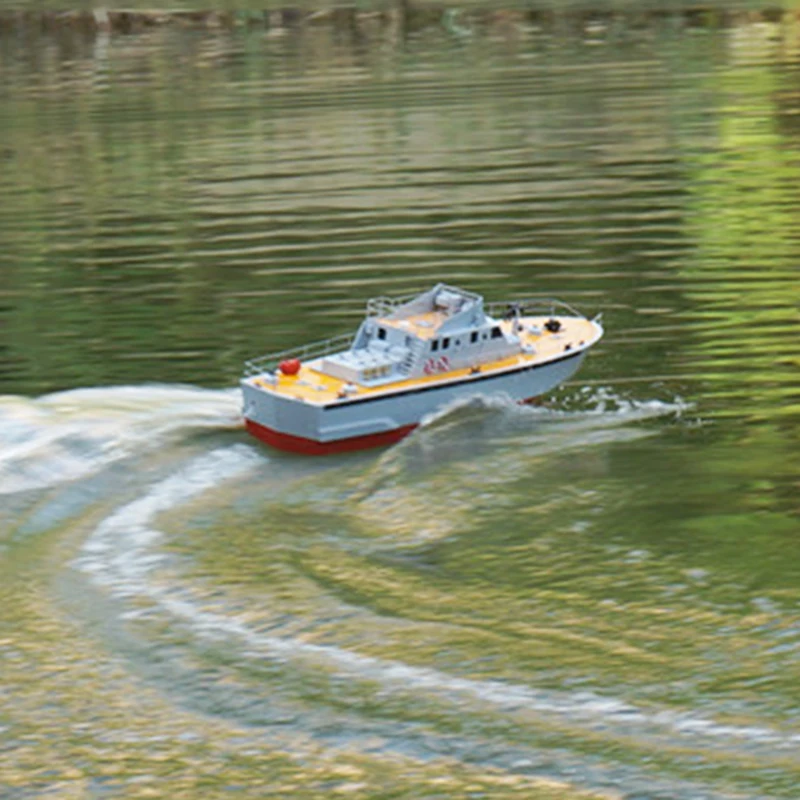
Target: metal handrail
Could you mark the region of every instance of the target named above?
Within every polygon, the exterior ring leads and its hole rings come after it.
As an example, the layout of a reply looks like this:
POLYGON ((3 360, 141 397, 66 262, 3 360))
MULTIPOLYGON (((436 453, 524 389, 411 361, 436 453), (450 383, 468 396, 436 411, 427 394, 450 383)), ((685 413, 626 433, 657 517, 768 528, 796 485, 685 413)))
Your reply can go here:
MULTIPOLYGON (((379 296, 368 299, 367 304, 367 316, 371 318, 374 317, 384 317, 388 316, 399 307, 418 299, 422 295, 416 294, 410 294, 402 296, 379 296)), ((455 287, 443 283, 436 285, 438 289, 452 292, 468 300, 477 301, 483 300, 480 295, 455 287)))
POLYGON ((409 295, 396 297, 382 296, 375 297, 368 299, 366 309, 367 317, 386 317, 399 307, 417 298, 419 295, 409 295))
POLYGON ((513 306, 518 306, 523 314, 530 315, 555 316, 557 310, 567 311, 569 315, 585 319, 585 315, 565 302, 554 298, 537 297, 523 298, 506 301, 495 301, 486 305, 486 309, 489 315, 493 317, 505 315, 513 306))
POLYGON ((244 361, 245 374, 249 376, 261 375, 265 373, 271 373, 276 370, 281 361, 295 358, 302 361, 318 358, 332 353, 349 349, 352 344, 355 334, 348 333, 281 351, 272 353, 256 358, 244 361))

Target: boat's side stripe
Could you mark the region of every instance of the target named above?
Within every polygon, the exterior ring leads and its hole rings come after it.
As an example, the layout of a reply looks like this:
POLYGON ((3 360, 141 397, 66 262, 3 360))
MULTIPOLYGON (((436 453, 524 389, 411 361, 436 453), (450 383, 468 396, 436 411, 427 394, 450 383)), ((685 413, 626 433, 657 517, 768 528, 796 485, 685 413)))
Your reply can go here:
POLYGON ((369 403, 391 398, 402 397, 455 387, 465 384, 472 384, 497 378, 506 377, 512 374, 530 371, 554 365, 580 356, 585 353, 585 349, 580 349, 560 358, 519 367, 509 368, 491 373, 468 375, 461 379, 452 380, 445 383, 438 383, 422 386, 418 388, 393 391, 361 397, 349 398, 321 406, 323 411, 359 404, 369 403))

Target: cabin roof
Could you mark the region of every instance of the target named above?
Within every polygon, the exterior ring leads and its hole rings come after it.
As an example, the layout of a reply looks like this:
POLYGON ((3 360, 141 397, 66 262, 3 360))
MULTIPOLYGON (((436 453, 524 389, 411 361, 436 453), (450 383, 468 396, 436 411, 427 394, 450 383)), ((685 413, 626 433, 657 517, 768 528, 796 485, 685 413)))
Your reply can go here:
POLYGON ((483 297, 471 292, 444 284, 438 284, 432 289, 410 299, 406 298, 394 304, 382 303, 381 297, 371 301, 378 312, 376 324, 403 330, 422 339, 427 339, 454 331, 479 327, 490 322, 483 310, 483 297))

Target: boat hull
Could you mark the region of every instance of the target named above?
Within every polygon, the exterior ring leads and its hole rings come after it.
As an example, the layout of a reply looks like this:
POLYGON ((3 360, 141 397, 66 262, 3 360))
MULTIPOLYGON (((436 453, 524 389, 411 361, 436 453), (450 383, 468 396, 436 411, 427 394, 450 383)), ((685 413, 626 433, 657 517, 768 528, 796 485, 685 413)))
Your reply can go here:
POLYGON ((380 433, 350 437, 343 439, 325 442, 318 441, 285 433, 268 428, 250 419, 245 419, 246 430, 252 435, 270 446, 286 451, 306 455, 328 455, 355 451, 390 445, 399 441, 413 431, 418 425, 413 424, 380 433))
POLYGON ((251 380, 242 381, 245 424, 250 433, 271 446, 287 451, 318 455, 346 452, 391 444, 401 439, 413 430, 425 416, 458 399, 478 395, 503 394, 518 402, 529 401, 550 390, 571 376, 580 366, 586 351, 581 350, 544 363, 536 363, 497 372, 485 372, 454 380, 445 379, 400 390, 350 397, 328 404, 316 404, 277 394, 259 386, 251 380))

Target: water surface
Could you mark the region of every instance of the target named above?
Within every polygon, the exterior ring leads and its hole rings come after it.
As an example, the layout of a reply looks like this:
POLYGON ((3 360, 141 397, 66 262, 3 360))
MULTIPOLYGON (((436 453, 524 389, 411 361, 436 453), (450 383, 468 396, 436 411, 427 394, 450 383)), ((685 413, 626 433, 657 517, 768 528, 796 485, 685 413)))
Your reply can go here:
POLYGON ((274 18, 222 29, 166 24, 132 32, 4 27, 0 39, 0 647, 6 701, 0 713, 0 797, 296 797, 767 798, 796 798, 800 777, 799 311, 800 31, 792 15, 543 15, 470 9, 403 20, 386 13, 274 18), (353 329, 370 295, 419 290, 443 279, 498 300, 520 294, 552 294, 604 319, 608 333, 573 380, 535 407, 518 408, 499 398, 470 399, 442 411, 394 448, 320 460, 283 455, 249 440, 242 430, 236 381, 244 357, 353 329))

